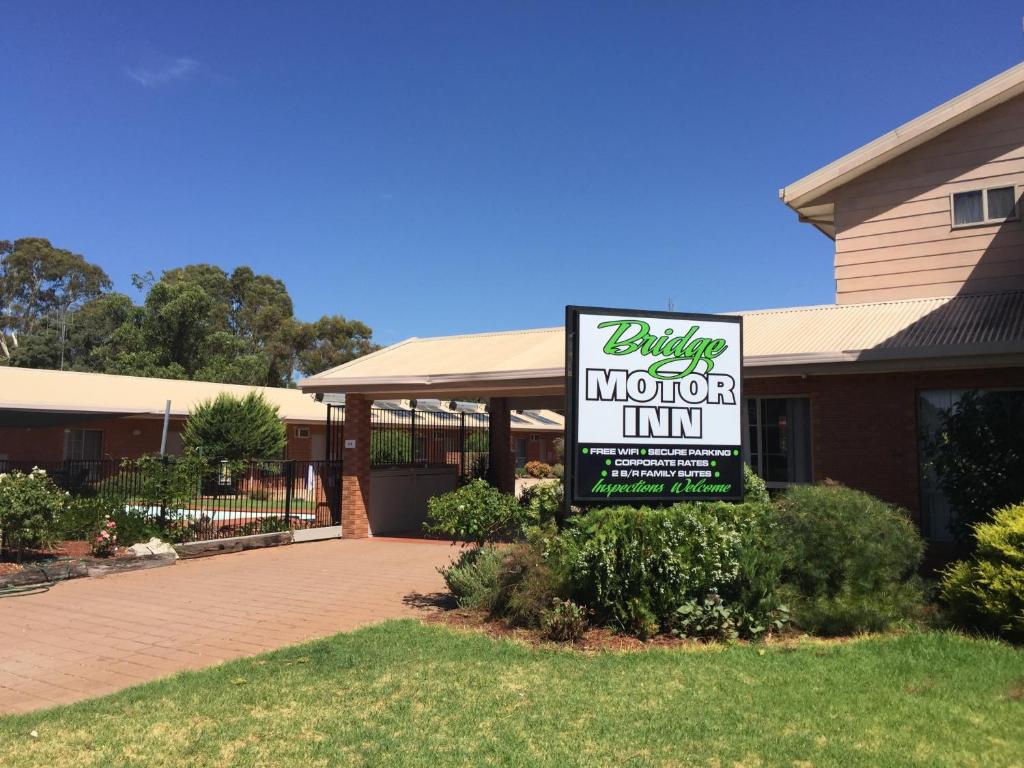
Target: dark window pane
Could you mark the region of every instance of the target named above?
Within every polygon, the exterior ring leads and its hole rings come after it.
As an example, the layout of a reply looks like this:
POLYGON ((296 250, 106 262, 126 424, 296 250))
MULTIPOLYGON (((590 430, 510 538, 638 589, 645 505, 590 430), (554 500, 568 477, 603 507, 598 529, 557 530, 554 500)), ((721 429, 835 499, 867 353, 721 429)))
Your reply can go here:
POLYGON ((984 222, 982 199, 982 194, 979 190, 971 192, 957 193, 953 195, 954 215, 954 224, 959 225, 984 222))
POLYGON ((999 220, 1009 218, 1014 215, 1015 203, 1015 191, 1013 187, 1008 187, 988 190, 988 213, 989 219, 999 220))

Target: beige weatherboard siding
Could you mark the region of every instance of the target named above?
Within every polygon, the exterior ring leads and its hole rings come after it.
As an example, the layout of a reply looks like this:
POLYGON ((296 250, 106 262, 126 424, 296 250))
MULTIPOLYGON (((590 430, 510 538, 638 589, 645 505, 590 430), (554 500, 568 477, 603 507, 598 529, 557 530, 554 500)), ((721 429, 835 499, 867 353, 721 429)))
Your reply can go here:
POLYGON ((951 201, 953 193, 1012 186, 1018 199, 1024 186, 1024 96, 1017 96, 834 191, 836 296, 839 303, 944 295, 962 291, 979 292, 1024 289, 1024 225, 1020 220, 956 227, 952 224, 951 201))
POLYGON ((781 198, 801 215, 835 240, 834 260, 837 303, 844 304, 1018 290, 1024 289, 1024 226, 1019 217, 1024 180, 1024 67, 1022 63, 780 191, 781 198), (978 191, 1012 186, 1019 214, 1013 220, 953 227, 952 196, 958 192, 978 191))

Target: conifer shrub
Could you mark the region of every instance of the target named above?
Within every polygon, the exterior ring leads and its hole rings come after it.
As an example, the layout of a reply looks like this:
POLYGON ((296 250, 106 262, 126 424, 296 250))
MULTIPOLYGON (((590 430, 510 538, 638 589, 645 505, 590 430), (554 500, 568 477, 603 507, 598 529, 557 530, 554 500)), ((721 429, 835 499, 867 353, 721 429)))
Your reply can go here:
POLYGON ((1017 642, 1024 642, 1024 503, 994 511, 990 522, 977 524, 973 529, 976 546, 974 555, 970 560, 957 562, 944 572, 940 593, 955 623, 964 627, 998 635, 1017 642))
POLYGON ((785 595, 795 624, 812 633, 831 635, 883 630, 897 622, 915 616, 923 601, 922 584, 916 573, 923 553, 923 542, 907 513, 866 493, 835 485, 793 486, 771 506, 775 516, 774 546, 784 557, 783 579, 785 595))

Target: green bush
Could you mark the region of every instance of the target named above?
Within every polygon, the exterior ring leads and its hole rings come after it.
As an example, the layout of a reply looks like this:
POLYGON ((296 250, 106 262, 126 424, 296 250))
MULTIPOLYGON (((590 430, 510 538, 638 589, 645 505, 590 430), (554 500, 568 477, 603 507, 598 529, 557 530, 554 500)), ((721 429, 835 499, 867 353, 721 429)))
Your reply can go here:
POLYGON ((544 613, 542 619, 542 627, 546 638, 560 642, 576 642, 582 639, 587 627, 587 614, 586 609, 570 600, 560 600, 556 598, 544 613))
POLYGON ((413 461, 413 448, 411 431, 407 429, 393 428, 391 429, 376 429, 371 431, 370 442, 371 465, 378 466, 408 464, 413 461))
POLYGON ((552 523, 556 520, 564 505, 564 484, 560 481, 552 481, 532 485, 525 488, 520 498, 520 504, 529 510, 530 518, 537 521, 543 525, 552 523))
POLYGON ((962 626, 996 634, 1018 642, 1024 641, 1024 503, 995 511, 991 522, 978 524, 973 528, 976 545, 975 553, 971 560, 958 562, 945 571, 940 591, 955 622, 962 626))
POLYGON ((167 534, 156 521, 140 510, 128 508, 124 500, 113 497, 71 498, 57 520, 57 528, 62 538, 82 540, 92 538, 107 517, 115 521, 117 531, 118 545, 125 547, 154 538, 167 539, 167 534))
POLYGON ((502 559, 497 578, 499 591, 491 610, 492 616, 505 618, 512 625, 526 627, 539 627, 545 612, 550 608, 552 601, 567 594, 565 580, 544 555, 544 541, 538 536, 529 541, 520 542, 502 550, 502 559))
POLYGON ((931 438, 928 455, 934 466, 940 487, 955 513, 951 532, 962 542, 970 542, 973 523, 985 522, 992 510, 1018 503, 1024 496, 1024 473, 1020 470, 1024 457, 1024 393, 1017 391, 966 392, 954 407, 942 414, 942 425, 931 438))
POLYGON ((694 602, 702 603, 712 594, 718 595, 734 614, 737 634, 754 638, 777 624, 783 614, 774 589, 782 560, 766 548, 771 523, 764 507, 757 505, 704 504, 683 503, 660 509, 621 507, 598 509, 572 519, 568 528, 552 544, 552 554, 569 579, 573 598, 592 609, 597 619, 644 638, 659 631, 686 631, 684 606, 694 602))
POLYGON ((57 487, 43 469, 35 468, 27 474, 16 470, 8 473, 0 473, 0 550, 21 551, 27 549, 44 548, 53 544, 57 537, 57 521, 68 499, 68 495, 57 487))
POLYGON ((182 433, 182 441, 187 451, 215 459, 242 460, 258 458, 264 459, 275 458, 283 454, 286 443, 286 429, 278 414, 278 408, 267 401, 261 394, 250 393, 241 399, 226 393, 222 393, 214 399, 197 405, 190 413, 182 433))
POLYGON ((767 504, 771 502, 765 481, 752 470, 749 465, 743 464, 744 488, 744 502, 756 504, 767 504))
POLYGON ((887 504, 865 493, 839 486, 792 486, 771 508, 775 510, 775 545, 785 558, 783 579, 794 622, 807 631, 830 635, 882 630, 900 620, 912 617, 922 603, 922 586, 916 574, 923 552, 923 542, 905 511, 887 504))
POLYGON ((499 599, 499 575, 503 562, 503 555, 497 548, 489 546, 467 548, 462 551, 457 559, 448 567, 439 569, 449 590, 460 607, 477 609, 492 612, 499 599))
POLYGON ((430 534, 443 536, 452 540, 470 542, 480 545, 495 541, 509 541, 522 537, 527 526, 536 522, 536 518, 528 507, 521 506, 514 496, 501 492, 482 480, 474 480, 454 491, 432 498, 428 502, 428 515, 424 528, 430 534))
POLYGON ((187 454, 174 458, 164 457, 154 454, 142 456, 133 460, 127 459, 122 462, 123 469, 133 473, 134 503, 156 509, 175 510, 185 505, 199 495, 203 481, 214 476, 216 471, 204 457, 194 454, 187 454))

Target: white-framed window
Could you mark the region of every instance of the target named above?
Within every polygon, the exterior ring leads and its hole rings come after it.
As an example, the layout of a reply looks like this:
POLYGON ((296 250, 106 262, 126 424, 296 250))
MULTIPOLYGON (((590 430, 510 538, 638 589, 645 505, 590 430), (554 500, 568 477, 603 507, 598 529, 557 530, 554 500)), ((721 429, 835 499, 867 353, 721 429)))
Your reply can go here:
POLYGON ((745 448, 745 458, 752 468, 766 483, 769 488, 783 488, 796 484, 812 482, 810 397, 752 397, 746 399, 744 422, 747 432, 745 448))
POLYGON ((294 429, 294 434, 295 438, 301 439, 310 438, 310 428, 307 426, 296 426, 294 429))
POLYGON ((82 429, 65 429, 65 437, 64 456, 65 460, 86 461, 102 459, 102 430, 82 429))
POLYGON ((951 193, 951 207, 952 227, 957 228, 999 223, 1018 218, 1018 203, 1016 186, 1004 186, 984 189, 951 193))

